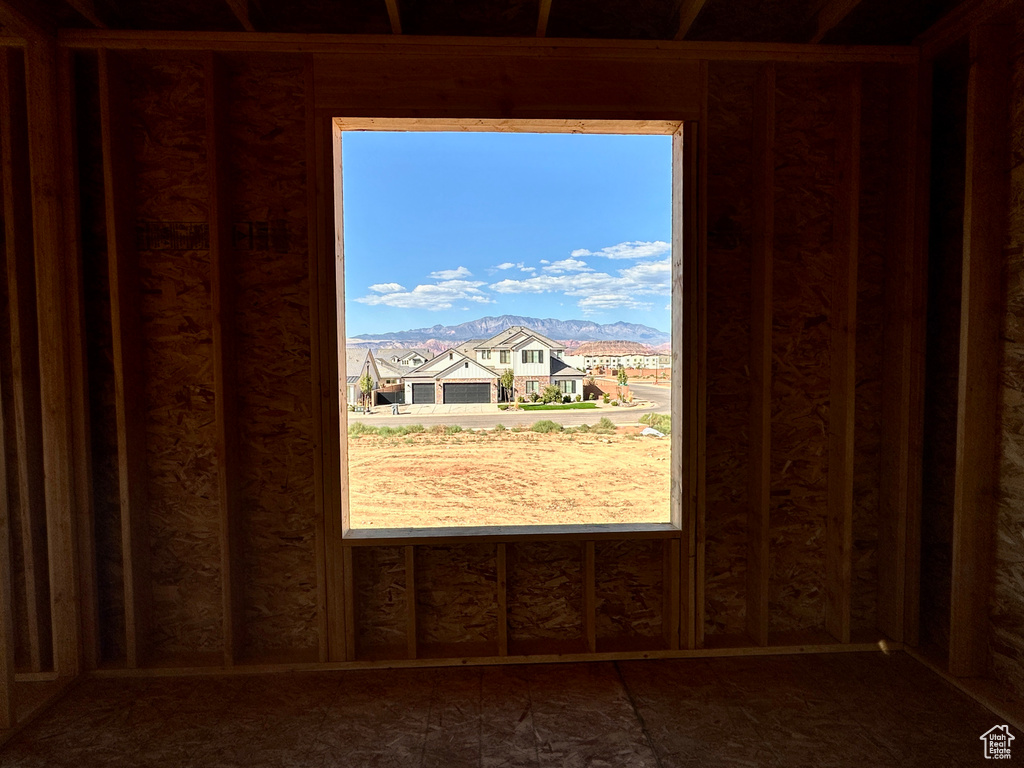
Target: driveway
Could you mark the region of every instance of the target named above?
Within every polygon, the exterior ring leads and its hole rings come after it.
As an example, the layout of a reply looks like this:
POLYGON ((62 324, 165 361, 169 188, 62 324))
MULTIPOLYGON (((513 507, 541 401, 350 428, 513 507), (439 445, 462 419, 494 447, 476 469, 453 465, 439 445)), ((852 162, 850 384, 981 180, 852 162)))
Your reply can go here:
POLYGON ((603 417, 608 417, 614 424, 635 424, 644 413, 671 413, 671 392, 670 388, 637 384, 630 387, 636 398, 648 401, 646 405, 628 407, 599 404, 597 409, 538 411, 499 411, 495 404, 451 405, 401 405, 398 416, 391 415, 391 406, 376 406, 370 414, 348 413, 350 423, 361 422, 375 426, 403 426, 417 424, 427 426, 439 424, 456 425, 466 428, 484 429, 491 428, 500 423, 507 427, 526 426, 543 419, 548 419, 565 426, 594 425, 603 417))

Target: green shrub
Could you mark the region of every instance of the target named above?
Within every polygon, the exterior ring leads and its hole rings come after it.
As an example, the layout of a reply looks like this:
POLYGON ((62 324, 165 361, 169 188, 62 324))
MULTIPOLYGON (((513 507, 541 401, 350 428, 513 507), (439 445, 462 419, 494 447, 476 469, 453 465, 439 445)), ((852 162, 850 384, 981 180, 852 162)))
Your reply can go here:
POLYGON ((509 408, 508 404, 499 404, 498 407, 500 411, 505 411, 509 408))
POLYGON ((612 400, 610 404, 613 406, 617 406, 619 405, 619 401, 617 400, 612 400))
POLYGON ((579 394, 575 395, 575 402, 581 402, 582 400, 582 394, 579 394))
POLYGON ((532 432, 545 433, 558 432, 563 430, 563 426, 550 420, 542 420, 533 424, 530 428, 532 432))
POLYGON ((601 434, 613 434, 616 430, 615 424, 607 417, 602 417, 597 425, 592 428, 592 431, 601 434))
POLYGON ((492 428, 494 432, 502 432, 506 431, 506 427, 502 424, 498 423, 500 424, 497 424, 492 428))
POLYGON ((362 422, 355 422, 349 424, 348 432, 350 436, 358 436, 366 434, 376 434, 376 429, 362 422))
POLYGON ((512 428, 509 431, 513 433, 520 433, 526 430, 519 426, 516 426, 512 428))
POLYGON ((444 427, 444 434, 451 435, 463 432, 463 427, 456 425, 444 427))
POLYGON ((581 432, 588 432, 592 429, 591 428, 588 424, 583 424, 576 428, 576 431, 581 432))

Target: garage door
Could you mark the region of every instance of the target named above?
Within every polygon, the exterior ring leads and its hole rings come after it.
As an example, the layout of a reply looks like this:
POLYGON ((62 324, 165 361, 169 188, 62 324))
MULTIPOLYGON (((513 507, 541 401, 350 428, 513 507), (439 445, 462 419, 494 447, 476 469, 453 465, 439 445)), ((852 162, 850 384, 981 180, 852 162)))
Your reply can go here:
POLYGON ((491 384, 487 383, 455 383, 451 384, 445 383, 443 387, 443 400, 444 404, 477 403, 490 403, 491 384))
POLYGON ((413 404, 435 404, 435 392, 433 383, 426 384, 412 384, 412 400, 413 404))

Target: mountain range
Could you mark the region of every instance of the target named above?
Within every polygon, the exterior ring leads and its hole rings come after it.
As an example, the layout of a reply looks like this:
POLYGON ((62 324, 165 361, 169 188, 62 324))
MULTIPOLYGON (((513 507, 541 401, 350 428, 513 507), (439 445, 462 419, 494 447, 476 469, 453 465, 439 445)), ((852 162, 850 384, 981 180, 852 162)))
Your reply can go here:
POLYGON ((434 346, 438 343, 452 345, 471 339, 488 338, 512 326, 526 326, 550 338, 573 346, 586 341, 621 341, 636 342, 653 347, 669 344, 671 340, 669 333, 641 324, 621 322, 602 324, 585 320, 560 320, 552 318, 545 319, 507 314, 495 317, 489 316, 451 326, 442 325, 380 334, 365 334, 347 339, 348 346, 377 348, 381 347, 434 346))

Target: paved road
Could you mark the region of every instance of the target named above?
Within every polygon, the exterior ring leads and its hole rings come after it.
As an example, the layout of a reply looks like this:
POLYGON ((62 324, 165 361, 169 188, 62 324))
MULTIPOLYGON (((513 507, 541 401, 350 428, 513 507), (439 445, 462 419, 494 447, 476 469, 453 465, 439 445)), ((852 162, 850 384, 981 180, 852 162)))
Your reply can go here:
POLYGON ((461 426, 465 428, 490 428, 500 423, 508 427, 529 425, 541 419, 548 419, 567 426, 578 426, 584 424, 595 424, 605 415, 617 424, 635 424, 645 412, 669 413, 671 396, 669 388, 650 385, 637 384, 630 386, 636 396, 652 402, 648 407, 616 407, 606 406, 596 409, 520 412, 496 410, 492 413, 392 415, 389 409, 382 409, 381 413, 368 415, 348 413, 350 424, 358 421, 375 426, 403 426, 420 423, 425 426, 440 424, 461 426))

